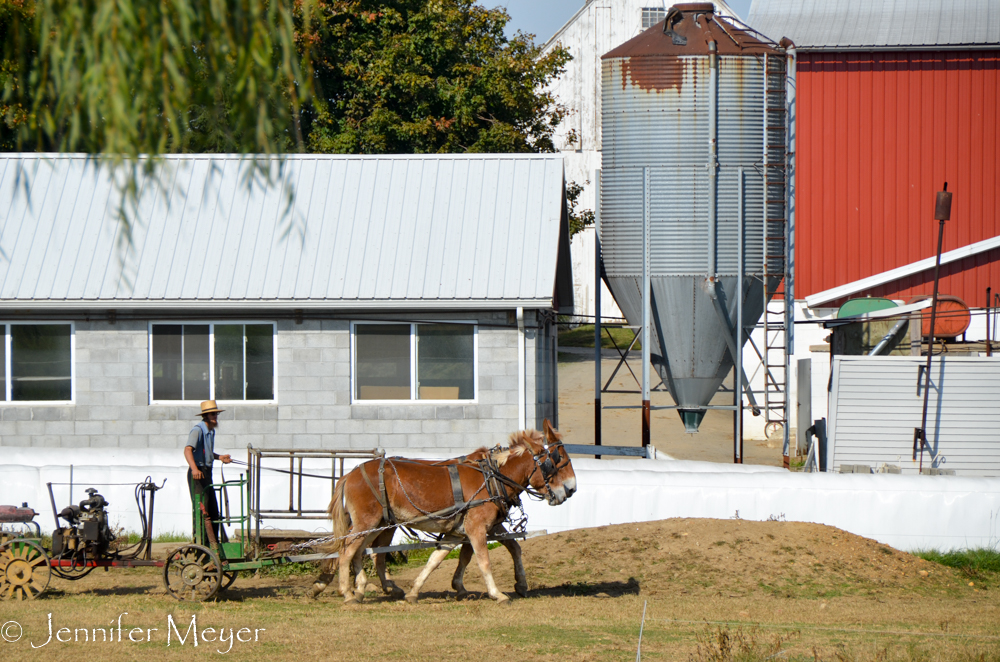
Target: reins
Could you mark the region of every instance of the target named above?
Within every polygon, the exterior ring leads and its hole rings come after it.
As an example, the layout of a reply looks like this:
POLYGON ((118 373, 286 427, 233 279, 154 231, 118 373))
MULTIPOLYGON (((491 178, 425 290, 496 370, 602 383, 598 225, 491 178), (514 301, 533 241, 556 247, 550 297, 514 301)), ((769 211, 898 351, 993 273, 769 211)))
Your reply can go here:
MULTIPOLYGON (((541 473, 546 489, 551 494, 550 480, 570 461, 560 440, 551 445, 542 443, 545 460, 540 460, 541 454, 530 453, 535 467, 527 477, 525 485, 521 485, 504 475, 494 459, 495 454, 508 450, 499 446, 489 451, 487 457, 480 460, 468 460, 466 455, 454 460, 428 464, 403 458, 379 458, 379 488, 374 485, 363 464, 351 471, 361 471, 363 479, 383 509, 383 521, 388 522, 385 526, 378 527, 341 536, 328 536, 292 545, 291 550, 300 550, 341 540, 354 539, 401 526, 406 529, 416 524, 428 521, 458 520, 472 508, 488 503, 495 503, 500 510, 504 522, 511 523, 510 512, 512 508, 523 509, 520 499, 520 492, 525 492, 530 498, 541 500, 546 498, 545 494, 531 486, 530 482, 536 471, 541 473), (455 503, 447 508, 437 511, 426 511, 415 504, 403 485, 395 466, 396 462, 448 468, 455 503), (398 487, 408 502, 422 516, 403 522, 397 521, 390 505, 384 476, 386 462, 393 469, 398 487), (465 501, 458 474, 458 466, 464 466, 480 472, 483 476, 483 484, 473 494, 479 494, 485 487, 489 498, 465 501), (511 495, 505 487, 514 490, 511 495)), ((513 528, 520 529, 526 528, 526 518, 522 516, 513 528)), ((441 533, 439 539, 443 541, 447 534, 441 533)), ((531 445, 525 444, 527 450, 531 453, 531 445)))

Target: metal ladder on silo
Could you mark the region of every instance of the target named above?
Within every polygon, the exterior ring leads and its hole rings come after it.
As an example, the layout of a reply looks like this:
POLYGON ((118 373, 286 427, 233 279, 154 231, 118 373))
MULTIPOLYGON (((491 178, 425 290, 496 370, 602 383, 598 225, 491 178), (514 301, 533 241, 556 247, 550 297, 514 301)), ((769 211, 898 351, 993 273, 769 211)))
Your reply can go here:
POLYGON ((765 73, 764 136, 765 143, 763 173, 764 197, 764 241, 763 282, 766 302, 763 322, 764 340, 762 359, 764 374, 764 400, 765 432, 769 437, 780 425, 787 439, 789 352, 789 334, 792 312, 784 295, 778 296, 787 280, 786 239, 787 219, 785 193, 785 143, 777 138, 784 135, 786 124, 785 93, 785 71, 779 58, 764 56, 765 73), (782 157, 776 161, 770 158, 775 152, 782 157), (771 280, 776 276, 782 277, 772 287, 771 280))

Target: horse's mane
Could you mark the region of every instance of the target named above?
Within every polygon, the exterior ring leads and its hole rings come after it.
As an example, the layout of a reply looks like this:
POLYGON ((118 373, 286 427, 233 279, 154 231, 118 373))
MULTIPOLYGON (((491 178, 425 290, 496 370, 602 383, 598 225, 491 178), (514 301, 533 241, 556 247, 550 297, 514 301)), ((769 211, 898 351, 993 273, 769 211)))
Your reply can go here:
POLYGON ((524 454, 533 452, 532 443, 541 444, 544 438, 541 432, 533 429, 519 431, 511 434, 509 438, 510 446, 495 453, 492 456, 497 465, 501 467, 511 458, 524 454))

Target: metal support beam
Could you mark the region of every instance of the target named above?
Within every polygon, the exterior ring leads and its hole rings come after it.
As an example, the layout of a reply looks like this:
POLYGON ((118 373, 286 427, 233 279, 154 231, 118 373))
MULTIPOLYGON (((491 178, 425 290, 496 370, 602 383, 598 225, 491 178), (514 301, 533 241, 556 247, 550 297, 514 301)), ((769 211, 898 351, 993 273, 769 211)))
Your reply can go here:
MULTIPOLYGON (((602 414, 601 395, 602 389, 601 376, 602 354, 601 319, 601 297, 602 289, 601 266, 602 262, 601 241, 601 169, 597 169, 595 173, 595 321, 594 329, 595 353, 595 445, 602 446, 602 414)), ((595 455, 595 459, 600 459, 600 455, 595 455)))
POLYGON ((650 361, 651 341, 650 326, 651 304, 650 249, 650 167, 643 167, 643 231, 642 316, 642 337, 641 341, 642 363, 642 447, 650 446, 650 361))
POLYGON ((744 221, 744 168, 740 167, 738 172, 737 203, 737 288, 735 341, 734 370, 734 383, 733 387, 734 397, 734 463, 743 464, 743 399, 742 390, 737 387, 737 376, 743 373, 743 337, 744 333, 743 318, 744 285, 743 281, 745 270, 744 221))

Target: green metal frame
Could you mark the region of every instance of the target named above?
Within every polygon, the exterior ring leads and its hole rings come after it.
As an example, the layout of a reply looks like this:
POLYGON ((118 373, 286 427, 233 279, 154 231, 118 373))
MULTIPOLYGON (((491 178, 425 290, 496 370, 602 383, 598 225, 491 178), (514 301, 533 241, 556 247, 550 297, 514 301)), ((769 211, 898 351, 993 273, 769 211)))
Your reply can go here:
POLYGON ((192 495, 193 543, 208 548, 218 555, 224 573, 245 570, 252 570, 289 563, 284 557, 270 559, 257 556, 247 559, 249 548, 247 541, 250 530, 249 522, 250 516, 250 491, 247 487, 248 477, 241 473, 239 479, 213 483, 208 487, 217 493, 216 500, 220 505, 223 501, 219 498, 222 491, 230 487, 240 487, 239 514, 230 513, 228 517, 224 516, 219 522, 223 525, 238 524, 240 533, 239 542, 220 542, 214 546, 210 541, 201 512, 202 496, 196 493, 192 495))

